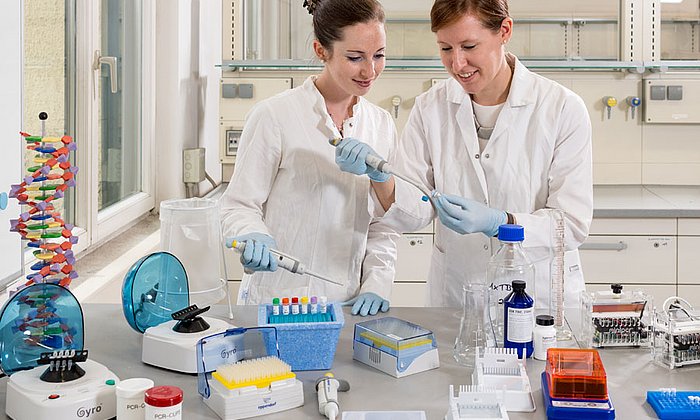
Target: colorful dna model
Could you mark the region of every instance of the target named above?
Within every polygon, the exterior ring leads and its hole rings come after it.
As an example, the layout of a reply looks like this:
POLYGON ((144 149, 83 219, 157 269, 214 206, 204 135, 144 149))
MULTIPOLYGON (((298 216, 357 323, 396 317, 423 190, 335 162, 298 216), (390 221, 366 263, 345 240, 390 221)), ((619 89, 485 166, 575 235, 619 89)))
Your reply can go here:
POLYGON ((60 214, 54 207, 53 200, 63 198, 67 188, 75 186, 75 175, 79 169, 71 165, 68 154, 77 148, 70 136, 56 137, 47 137, 45 133, 45 120, 49 117, 43 111, 40 115, 42 136, 32 136, 26 133, 20 132, 27 144, 27 149, 34 151, 33 162, 37 164, 26 169, 27 174, 21 184, 11 186, 9 197, 17 199, 20 205, 28 205, 28 211, 21 213, 18 218, 10 221, 10 230, 19 233, 23 239, 28 240, 27 246, 36 249, 33 253, 38 260, 31 268, 32 272, 26 276, 27 280, 25 286, 41 283, 55 283, 67 287, 78 274, 72 269, 75 261, 72 247, 79 239, 71 234, 73 226, 65 223, 60 214))

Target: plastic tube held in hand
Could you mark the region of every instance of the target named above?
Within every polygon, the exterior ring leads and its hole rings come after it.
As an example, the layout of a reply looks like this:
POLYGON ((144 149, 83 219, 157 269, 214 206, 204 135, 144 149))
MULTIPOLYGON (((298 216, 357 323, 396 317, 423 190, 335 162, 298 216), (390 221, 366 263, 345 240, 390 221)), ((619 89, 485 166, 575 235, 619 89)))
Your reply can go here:
POLYGON ((330 420, 335 420, 340 410, 337 395, 338 391, 344 392, 349 390, 350 386, 348 382, 344 380, 335 378, 331 372, 329 372, 317 380, 316 387, 318 398, 319 412, 330 420))
MULTIPOLYGON (((387 161, 376 155, 372 154, 368 154, 365 159, 365 164, 381 172, 392 175, 412 185, 424 194, 423 201, 430 201, 434 208, 435 206, 433 194, 426 189, 419 183, 409 178, 395 172, 391 166, 387 161)), ((329 142, 332 146, 337 147, 343 139, 341 138, 329 139, 329 142)))
MULTIPOLYGON (((301 275, 306 274, 310 276, 315 277, 321 280, 342 286, 344 284, 326 277, 307 269, 304 264, 299 261, 298 259, 271 248, 269 250, 271 254, 275 256, 279 267, 293 273, 301 275)), ((233 240, 231 247, 242 253, 245 249, 246 243, 241 241, 233 240)))

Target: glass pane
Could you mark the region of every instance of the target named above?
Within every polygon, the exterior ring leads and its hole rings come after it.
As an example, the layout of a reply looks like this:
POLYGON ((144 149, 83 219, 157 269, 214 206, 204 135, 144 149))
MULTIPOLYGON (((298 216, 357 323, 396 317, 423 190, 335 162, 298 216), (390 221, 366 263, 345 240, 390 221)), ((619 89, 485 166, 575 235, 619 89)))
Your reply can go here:
MULTIPOLYGON (((620 6, 618 1, 604 0, 562 0, 554 2, 550 0, 509 0, 510 13, 515 21, 514 36, 508 48, 521 59, 540 60, 554 59, 619 60, 619 38, 620 6)), ((287 0, 246 0, 244 10, 244 39, 245 59, 255 60, 293 59, 298 60, 313 59, 312 44, 313 38, 312 19, 300 2, 287 0)), ((433 0, 383 0, 387 23, 387 59, 439 59, 439 54, 434 35, 431 31, 429 15, 433 0)))
POLYGON ((700 60, 700 4, 695 0, 686 0, 671 2, 661 1, 661 32, 660 36, 661 60, 700 60))
MULTIPOLYGON (((24 1, 23 44, 24 63, 23 74, 23 125, 22 130, 33 135, 41 135, 41 125, 38 116, 40 112, 46 112, 49 117, 46 123, 46 135, 53 136, 72 135, 80 150, 82 139, 75 138, 75 115, 74 111, 75 95, 75 1, 31 0, 24 1)), ((54 200, 53 204, 67 222, 75 223, 75 190, 70 188, 63 199, 54 200)), ((27 151, 25 157, 24 168, 34 166, 33 158, 35 153, 27 151)), ((70 159, 75 162, 75 153, 70 159)))
POLYGON ((141 0, 101 0, 101 54, 104 62, 109 62, 111 57, 117 60, 115 69, 105 63, 101 64, 101 74, 98 91, 100 104, 98 153, 99 159, 99 167, 98 208, 101 210, 141 191, 141 45, 142 35, 141 0))

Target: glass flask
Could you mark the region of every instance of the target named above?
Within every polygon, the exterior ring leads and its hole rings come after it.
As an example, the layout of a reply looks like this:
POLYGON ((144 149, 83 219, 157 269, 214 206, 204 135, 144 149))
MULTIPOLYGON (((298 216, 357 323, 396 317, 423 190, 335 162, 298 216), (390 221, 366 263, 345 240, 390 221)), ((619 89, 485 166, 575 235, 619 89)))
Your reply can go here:
POLYGON ((454 358, 459 364, 473 369, 475 365, 475 357, 479 348, 484 348, 486 345, 485 337, 486 329, 485 307, 486 291, 486 286, 482 283, 463 284, 463 309, 460 324, 459 332, 456 338, 453 353, 454 358))
POLYGON ((500 248, 491 258, 488 264, 486 282, 488 288, 487 293, 487 316, 491 329, 488 333, 487 342, 488 347, 503 347, 504 323, 504 300, 512 290, 512 280, 524 280, 528 289, 534 292, 535 269, 523 250, 522 245, 524 238, 524 228, 519 225, 506 224, 500 226, 498 238, 500 242, 500 248))

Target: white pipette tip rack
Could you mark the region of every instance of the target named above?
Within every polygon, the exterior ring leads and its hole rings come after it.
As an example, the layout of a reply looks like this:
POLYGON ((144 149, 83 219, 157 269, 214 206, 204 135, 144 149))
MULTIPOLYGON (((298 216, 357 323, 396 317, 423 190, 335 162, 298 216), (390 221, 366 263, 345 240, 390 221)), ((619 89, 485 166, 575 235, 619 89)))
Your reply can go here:
POLYGON ((505 396, 504 391, 492 388, 487 388, 480 385, 460 385, 457 393, 455 396, 454 385, 449 385, 449 408, 444 420, 459 420, 463 419, 476 420, 508 420, 509 418, 504 404, 505 396))
POLYGON ((478 348, 476 354, 475 367, 472 377, 472 383, 483 387, 503 390, 505 395, 505 406, 508 411, 523 412, 533 412, 536 408, 529 379, 526 370, 525 358, 518 358, 517 350, 508 348, 478 348))

